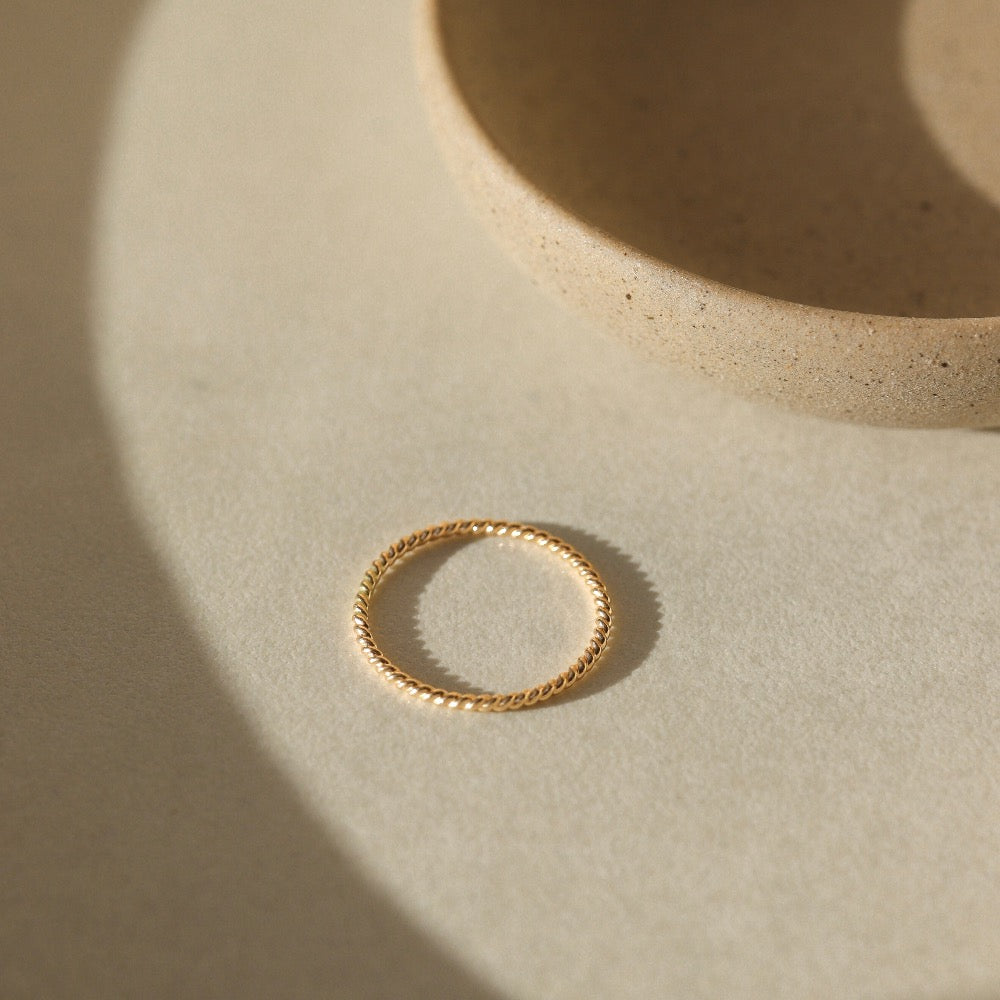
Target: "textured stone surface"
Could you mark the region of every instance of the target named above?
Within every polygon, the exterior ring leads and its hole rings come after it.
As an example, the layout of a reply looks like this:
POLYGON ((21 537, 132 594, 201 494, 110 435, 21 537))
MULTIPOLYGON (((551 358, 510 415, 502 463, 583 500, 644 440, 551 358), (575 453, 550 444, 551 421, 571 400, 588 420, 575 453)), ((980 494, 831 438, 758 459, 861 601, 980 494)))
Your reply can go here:
POLYGON ((984 426, 1000 423, 1000 87, 990 53, 1000 40, 1000 9, 990 3, 804 3, 776 0, 763 5, 636 2, 532 3, 500 0, 474 6, 443 0, 424 4, 421 43, 424 82, 437 127, 459 179, 490 226, 527 269, 560 297, 655 358, 692 370, 741 393, 825 416, 889 425, 984 426))

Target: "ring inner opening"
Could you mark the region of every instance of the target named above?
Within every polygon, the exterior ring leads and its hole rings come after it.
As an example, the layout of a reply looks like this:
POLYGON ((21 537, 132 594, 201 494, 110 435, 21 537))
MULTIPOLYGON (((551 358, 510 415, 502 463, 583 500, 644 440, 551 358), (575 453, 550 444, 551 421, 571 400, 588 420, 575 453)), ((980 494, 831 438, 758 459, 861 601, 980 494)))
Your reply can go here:
POLYGON ((421 549, 397 564, 380 584, 371 611, 372 631, 382 650, 397 666, 422 681, 446 689, 472 693, 517 691, 544 682, 569 667, 585 649, 594 628, 594 608, 589 593, 578 576, 556 555, 522 539, 490 538, 450 540, 421 549))

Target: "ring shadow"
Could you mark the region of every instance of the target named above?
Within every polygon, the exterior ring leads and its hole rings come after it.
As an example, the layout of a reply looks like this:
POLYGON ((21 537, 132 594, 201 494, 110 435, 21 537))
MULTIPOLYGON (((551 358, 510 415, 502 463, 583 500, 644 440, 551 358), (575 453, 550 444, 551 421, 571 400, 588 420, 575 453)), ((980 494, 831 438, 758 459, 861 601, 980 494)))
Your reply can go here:
MULTIPOLYGON (((626 678, 647 660, 659 637, 662 618, 659 601, 648 578, 633 558, 611 543, 585 531, 557 524, 538 524, 541 529, 564 540, 586 555, 603 577, 612 600, 614 622, 611 639, 595 671, 555 701, 540 704, 553 705, 595 695, 626 678)), ((420 601, 438 570, 460 549, 477 541, 466 537, 425 549, 408 558, 405 572, 389 572, 381 584, 377 601, 372 604, 371 621, 384 653, 402 669, 426 683, 444 689, 476 694, 490 692, 469 683, 467 679, 445 667, 427 642, 421 622, 420 601)), ((553 677, 563 666, 552 669, 553 677)))
POLYGON ((358 872, 272 760, 218 679, 213 662, 133 510, 95 381, 89 323, 89 249, 103 138, 115 96, 116 75, 143 6, 136 0, 99 0, 93 3, 17 4, 7 12, 0 127, 4 139, 0 179, 0 352, 0 425, 4 430, 0 459, 0 851, 0 961, 4 997, 301 997, 501 1000, 498 993, 401 914, 389 897, 358 872))
POLYGON ((661 634, 663 617, 660 600, 649 578, 634 558, 612 543, 587 531, 556 523, 542 523, 539 527, 560 537, 585 554, 601 574, 607 586, 612 602, 614 621, 611 640, 597 670, 583 683, 566 693, 566 701, 595 695, 624 680, 647 662, 661 634))
POLYGON ((960 177, 931 137, 906 86, 902 39, 906 0, 779 0, 750 4, 711 0, 693 4, 677 0, 493 0, 469 6, 460 0, 439 0, 437 16, 446 59, 462 97, 490 139, 532 185, 580 219, 657 259, 727 285, 794 302, 871 314, 948 317, 1000 315, 1000 209, 960 177))

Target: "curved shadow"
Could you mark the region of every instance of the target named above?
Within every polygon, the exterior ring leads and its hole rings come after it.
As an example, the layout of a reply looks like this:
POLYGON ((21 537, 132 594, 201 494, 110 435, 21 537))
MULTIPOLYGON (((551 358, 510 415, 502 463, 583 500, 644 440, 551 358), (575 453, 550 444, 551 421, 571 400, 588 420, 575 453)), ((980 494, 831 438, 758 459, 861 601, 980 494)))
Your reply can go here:
POLYGON ((661 604, 649 578, 634 559, 615 545, 593 534, 564 525, 544 523, 538 526, 562 538, 587 556, 602 575, 611 597, 615 616, 612 638, 597 670, 578 687, 570 690, 565 697, 569 700, 596 694, 621 681, 643 665, 653 650, 660 636, 662 624, 661 604))
MULTIPOLYGON (((599 570, 611 594, 615 613, 613 638, 594 673, 558 699, 557 704, 599 693, 630 674, 644 663, 658 640, 662 617, 659 602, 648 578, 634 560, 614 545, 587 532, 557 524, 538 524, 539 528, 565 540, 585 554, 599 570)), ((447 545, 435 546, 417 553, 403 573, 390 572, 385 578, 371 613, 373 628, 382 639, 382 648, 392 660, 421 680, 445 689, 474 693, 485 692, 444 667, 424 639, 419 610, 420 598, 441 566, 463 546, 475 543, 475 539, 454 539, 447 545)))
POLYGON ((900 46, 904 0, 779 0, 750 4, 711 0, 695 4, 674 0, 494 0, 473 6, 457 0, 439 0, 439 20, 447 57, 465 99, 488 135, 530 182, 579 217, 654 257, 727 284, 800 303, 868 313, 951 317, 1000 315, 1000 210, 960 179, 931 140, 904 85, 900 46))
POLYGON ((83 4, 18 4, 7 10, 0 130, 4 137, 0 177, 0 351, 0 524, 0 829, 3 993, 5 997, 401 997, 497 1000, 498 996, 400 915, 387 897, 360 877, 299 800, 215 680, 213 667, 148 545, 130 507, 91 375, 87 299, 89 226, 101 140, 120 59, 140 8, 136 0, 102 0, 83 4))

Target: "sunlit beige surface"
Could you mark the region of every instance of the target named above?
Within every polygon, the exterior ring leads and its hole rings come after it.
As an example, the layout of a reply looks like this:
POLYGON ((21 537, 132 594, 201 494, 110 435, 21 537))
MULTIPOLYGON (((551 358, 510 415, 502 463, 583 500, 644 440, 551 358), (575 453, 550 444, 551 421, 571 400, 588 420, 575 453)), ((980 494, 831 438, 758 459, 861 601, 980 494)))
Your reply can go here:
MULTIPOLYGON (((1 193, 13 255, 4 259, 2 417, 14 431, 2 456, 2 809, 4 993, 14 996, 462 997, 477 1000, 760 998, 991 1000, 1000 990, 1000 764, 996 561, 1000 537, 1000 436, 991 432, 877 430, 788 415, 673 377, 565 312, 509 263, 465 208, 434 146, 413 72, 410 12, 395 3, 260 5, 163 0, 140 9, 120 1, 59 19, 22 13, 1 193), (468 717, 401 700, 369 671, 352 642, 348 608, 366 564, 395 537, 440 519, 484 515, 538 523, 580 547, 600 569, 619 605, 619 633, 599 675, 560 702, 514 715, 468 717)), ((486 542, 428 556, 386 588, 385 620, 396 655, 433 676, 515 687, 549 676, 589 624, 578 593, 546 560, 486 542)))

